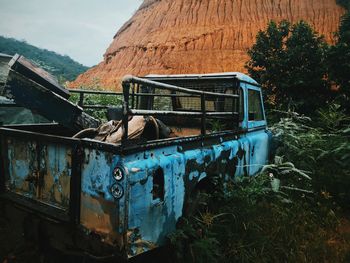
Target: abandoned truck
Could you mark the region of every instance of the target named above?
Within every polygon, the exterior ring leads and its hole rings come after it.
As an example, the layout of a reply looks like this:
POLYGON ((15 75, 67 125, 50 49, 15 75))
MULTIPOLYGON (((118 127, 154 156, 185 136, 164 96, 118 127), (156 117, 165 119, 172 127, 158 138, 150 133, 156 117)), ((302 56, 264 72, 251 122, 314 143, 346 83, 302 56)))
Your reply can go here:
MULTIPOLYGON (((122 81, 123 104, 121 108, 112 108, 108 111, 113 120, 102 125, 96 120, 83 113, 82 108, 69 102, 56 92, 33 80, 33 76, 28 80, 29 73, 21 72, 19 66, 10 68, 6 84, 2 89, 2 94, 23 106, 40 112, 46 118, 56 122, 48 124, 4 126, 0 128, 1 150, 1 199, 6 201, 5 210, 7 217, 24 222, 26 233, 35 232, 35 236, 46 244, 68 253, 84 253, 104 257, 111 255, 126 259, 136 256, 165 244, 168 235, 175 230, 177 221, 186 214, 191 197, 201 184, 213 176, 218 176, 225 179, 256 174, 268 160, 271 135, 267 128, 260 86, 252 78, 240 73, 232 73, 197 75, 174 75, 170 76, 152 75, 142 78, 127 76, 122 81), (45 103, 30 100, 48 98, 45 103)), ((18 60, 13 65, 22 63, 18 60)))

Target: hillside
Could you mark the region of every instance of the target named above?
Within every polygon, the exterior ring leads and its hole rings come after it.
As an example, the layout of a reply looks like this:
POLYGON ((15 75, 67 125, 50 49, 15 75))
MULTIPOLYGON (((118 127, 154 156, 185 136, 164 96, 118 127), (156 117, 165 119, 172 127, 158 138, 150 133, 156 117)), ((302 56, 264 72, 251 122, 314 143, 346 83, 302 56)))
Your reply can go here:
POLYGON ((75 61, 68 56, 61 55, 49 50, 39 48, 29 44, 23 41, 19 41, 15 39, 11 38, 6 38, 0 35, 0 53, 4 53, 6 54, 13 55, 17 53, 24 56, 29 59, 30 59, 43 68, 55 76, 61 81, 69 80, 69 81, 73 80, 80 74, 89 68, 75 61))
POLYGON ((126 74, 144 75, 150 73, 168 74, 179 73, 205 73, 227 71, 245 71, 244 65, 248 58, 246 51, 251 47, 259 30, 264 29, 269 21, 286 19, 294 22, 302 19, 310 23, 319 33, 324 35, 328 42, 334 42, 334 33, 338 27, 340 17, 344 14, 345 10, 333 0, 263 0, 259 1, 249 0, 145 0, 130 20, 116 33, 112 42, 104 54, 104 60, 100 64, 81 75, 70 86, 75 87, 93 85, 97 83, 107 88, 114 89, 119 86, 120 78, 126 74))

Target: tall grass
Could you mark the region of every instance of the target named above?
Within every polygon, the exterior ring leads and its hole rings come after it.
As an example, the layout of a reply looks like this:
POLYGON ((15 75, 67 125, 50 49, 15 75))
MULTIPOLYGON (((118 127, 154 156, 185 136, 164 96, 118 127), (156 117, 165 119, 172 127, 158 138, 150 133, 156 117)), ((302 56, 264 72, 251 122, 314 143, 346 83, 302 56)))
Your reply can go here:
POLYGON ((333 104, 318 111, 317 115, 312 119, 293 113, 287 113, 281 118, 279 122, 273 125, 272 129, 276 136, 279 146, 277 150, 277 154, 294 163, 297 167, 311 172, 313 179, 312 186, 316 192, 328 193, 333 197, 346 209, 350 209, 350 118, 337 104, 333 104))
POLYGON ((350 176, 349 126, 348 117, 336 105, 332 105, 318 113, 313 119, 290 112, 286 113, 279 113, 280 120, 271 127, 277 140, 276 149, 276 157, 273 163, 266 166, 259 175, 253 178, 244 177, 225 183, 225 192, 222 181, 217 180, 212 192, 200 195, 203 200, 195 215, 181 220, 177 231, 169 237, 177 252, 179 262, 350 262, 350 236, 338 231, 339 218, 343 217, 349 203, 350 176))

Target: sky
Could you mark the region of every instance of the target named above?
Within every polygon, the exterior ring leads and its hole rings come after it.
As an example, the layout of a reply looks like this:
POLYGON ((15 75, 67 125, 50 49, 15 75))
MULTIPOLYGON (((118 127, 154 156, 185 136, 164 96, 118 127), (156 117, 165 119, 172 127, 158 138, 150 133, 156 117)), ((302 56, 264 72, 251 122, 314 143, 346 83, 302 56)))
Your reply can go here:
POLYGON ((92 66, 97 64, 103 60, 103 55, 118 30, 135 12, 143 0, 0 0, 0 35, 26 41, 32 45, 54 51, 60 54, 69 56, 80 63, 87 66, 92 66))

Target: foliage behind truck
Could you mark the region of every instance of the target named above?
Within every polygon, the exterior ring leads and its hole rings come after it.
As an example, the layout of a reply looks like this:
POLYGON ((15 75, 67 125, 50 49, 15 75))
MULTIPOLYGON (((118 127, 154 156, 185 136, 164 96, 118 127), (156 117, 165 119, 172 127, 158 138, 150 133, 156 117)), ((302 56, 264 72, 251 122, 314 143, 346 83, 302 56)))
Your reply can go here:
MULTIPOLYGON (((170 76, 152 75, 142 78, 127 76, 122 83, 123 108, 109 109, 115 120, 98 128, 95 121, 80 113, 79 108, 69 107, 79 117, 66 120, 51 118, 58 123, 41 125, 29 125, 0 128, 1 152, 1 198, 6 202, 5 213, 8 217, 20 218, 28 229, 24 233, 35 232, 36 237, 53 247, 68 253, 79 253, 105 257, 111 255, 126 259, 136 256, 165 244, 169 234, 173 232, 179 219, 189 214, 193 208, 195 193, 201 190, 214 177, 232 181, 235 177, 255 175, 268 162, 271 135, 267 128, 260 86, 252 78, 240 73, 223 73, 200 75, 174 75, 170 76)), ((25 96, 17 95, 28 93, 27 86, 13 79, 6 84, 4 95, 32 107, 34 103, 24 101, 25 96)), ((55 109, 43 110, 46 118, 57 116, 52 110, 68 113, 68 109, 62 109, 58 102, 55 109)), ((55 92, 42 89, 46 86, 38 84, 44 97, 55 92)), ((31 81, 30 91, 35 90, 35 81, 31 81)), ((36 99, 43 95, 38 91, 36 99)), ((23 80, 23 75, 16 73, 23 80)), ((61 95, 58 101, 63 101, 61 95)), ((40 109, 42 105, 36 105, 40 109)))

